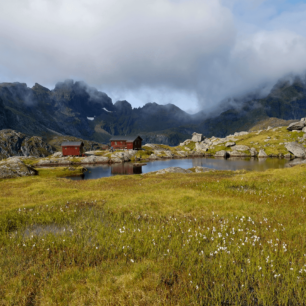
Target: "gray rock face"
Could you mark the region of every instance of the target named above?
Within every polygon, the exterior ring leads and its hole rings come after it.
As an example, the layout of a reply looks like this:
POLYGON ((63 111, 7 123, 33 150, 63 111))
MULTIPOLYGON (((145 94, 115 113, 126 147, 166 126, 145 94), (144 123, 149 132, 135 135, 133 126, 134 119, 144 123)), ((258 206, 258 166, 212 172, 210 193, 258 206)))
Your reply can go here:
POLYGON ((220 150, 222 151, 215 152, 217 153, 213 156, 217 157, 221 157, 226 158, 228 156, 228 152, 224 150, 220 150))
POLYGON ((26 156, 45 157, 52 154, 53 150, 51 146, 44 142, 41 137, 34 136, 32 137, 27 136, 24 134, 17 132, 13 130, 0 130, 0 158, 7 158, 13 156, 26 156))
POLYGON ((235 150, 233 151, 229 151, 228 153, 230 157, 250 157, 251 155, 247 153, 241 152, 235 150))
POLYGON ((236 145, 236 143, 234 142, 228 142, 224 145, 227 147, 231 147, 236 145))
POLYGON ((295 156, 299 158, 305 158, 306 156, 306 149, 303 145, 296 142, 290 142, 285 145, 286 149, 295 156))
POLYGON ((195 148, 195 149, 197 152, 202 151, 206 152, 208 149, 208 145, 206 143, 200 142, 202 143, 196 143, 195 148))
POLYGON ((190 139, 194 142, 200 142, 204 139, 202 134, 201 134, 194 132, 192 135, 192 139, 190 139))
POLYGON ((0 162, 0 179, 13 178, 19 177, 36 175, 37 171, 32 167, 24 164, 20 159, 16 158, 12 159, 10 159, 0 162))
POLYGON ((306 133, 306 125, 302 130, 302 132, 306 133))
POLYGON ((233 150, 240 151, 246 151, 250 150, 250 147, 249 147, 245 145, 236 145, 232 147, 233 150))
POLYGON ((192 171, 188 170, 178 167, 168 167, 170 168, 163 169, 156 172, 157 176, 158 174, 173 173, 184 173, 184 174, 188 173, 192 173, 192 171))
POLYGON ((302 130, 305 126, 305 121, 301 121, 299 122, 291 123, 287 128, 287 130, 291 131, 296 130, 302 130))
POLYGON ((234 136, 241 136, 249 134, 248 132, 244 131, 240 132, 238 132, 234 133, 234 136))
POLYGON ((37 164, 39 166, 57 165, 71 165, 72 163, 69 159, 68 157, 61 157, 63 158, 59 158, 43 159, 39 160, 37 164))
POLYGON ((267 158, 268 156, 265 152, 264 150, 260 150, 258 154, 258 158, 267 158))
POLYGON ((250 150, 251 157, 253 157, 257 156, 258 153, 256 149, 252 147, 250 150))
POLYGON ((59 157, 63 157, 63 156, 62 152, 58 152, 54 153, 51 157, 55 158, 59 157))

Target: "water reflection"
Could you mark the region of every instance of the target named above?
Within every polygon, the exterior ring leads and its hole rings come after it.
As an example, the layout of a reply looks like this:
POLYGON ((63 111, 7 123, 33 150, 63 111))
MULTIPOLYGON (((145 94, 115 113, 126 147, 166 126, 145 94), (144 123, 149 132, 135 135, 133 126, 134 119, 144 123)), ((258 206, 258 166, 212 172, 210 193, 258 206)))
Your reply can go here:
POLYGON ((273 169, 284 168, 288 160, 284 159, 268 158, 256 159, 258 158, 231 158, 227 159, 219 158, 221 159, 209 158, 195 158, 191 159, 177 159, 161 160, 149 162, 144 166, 136 165, 132 163, 123 163, 108 165, 87 166, 87 170, 81 177, 71 177, 72 180, 94 179, 116 175, 129 175, 146 173, 159 170, 170 167, 180 167, 186 169, 198 166, 210 168, 218 170, 243 170, 241 169, 256 171, 263 171, 269 169, 273 169))

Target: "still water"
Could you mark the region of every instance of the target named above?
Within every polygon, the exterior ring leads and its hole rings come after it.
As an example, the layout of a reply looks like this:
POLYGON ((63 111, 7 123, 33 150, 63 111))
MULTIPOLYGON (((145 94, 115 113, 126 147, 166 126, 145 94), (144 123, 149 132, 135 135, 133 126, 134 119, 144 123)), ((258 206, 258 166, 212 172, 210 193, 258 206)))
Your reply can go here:
POLYGON ((87 170, 81 177, 69 177, 74 180, 91 179, 97 179, 103 177, 107 177, 115 175, 126 175, 147 173, 149 172, 156 171, 170 167, 180 167, 186 169, 198 166, 210 168, 218 170, 240 170, 242 169, 256 171, 263 171, 269 169, 283 168, 288 161, 287 159, 267 158, 268 159, 242 158, 217 159, 211 158, 194 158, 190 159, 175 159, 152 161, 148 162, 143 166, 136 166, 132 163, 113 164, 109 165, 85 166, 87 170))

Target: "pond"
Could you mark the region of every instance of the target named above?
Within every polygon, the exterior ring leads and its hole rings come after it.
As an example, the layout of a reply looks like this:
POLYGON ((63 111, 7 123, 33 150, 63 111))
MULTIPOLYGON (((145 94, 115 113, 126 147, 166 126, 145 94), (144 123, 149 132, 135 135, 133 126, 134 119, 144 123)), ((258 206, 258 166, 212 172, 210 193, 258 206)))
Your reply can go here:
POLYGON ((207 158, 193 158, 189 159, 174 159, 151 161, 147 162, 145 166, 136 166, 132 163, 125 163, 101 165, 93 166, 94 165, 86 166, 87 170, 82 176, 70 177, 69 178, 74 180, 91 179, 97 179, 103 177, 108 177, 116 175, 126 175, 147 173, 149 172, 156 171, 170 167, 180 167, 186 169, 198 166, 210 168, 218 170, 241 170, 243 169, 251 171, 262 171, 270 169, 284 168, 288 160, 284 159, 270 158, 256 159, 258 158, 231 158, 227 159, 207 158))

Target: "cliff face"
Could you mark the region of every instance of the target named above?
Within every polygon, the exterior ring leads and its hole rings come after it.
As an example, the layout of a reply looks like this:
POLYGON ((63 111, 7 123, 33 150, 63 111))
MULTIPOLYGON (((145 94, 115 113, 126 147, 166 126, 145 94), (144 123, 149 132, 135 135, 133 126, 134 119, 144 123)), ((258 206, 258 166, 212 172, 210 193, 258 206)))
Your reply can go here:
MULTIPOLYGON (((306 83, 297 77, 293 83, 285 82, 279 82, 265 98, 259 99, 255 96, 249 95, 242 99, 236 101, 236 105, 213 117, 208 118, 203 111, 195 115, 189 115, 173 104, 161 105, 154 103, 148 103, 142 107, 133 109, 130 103, 126 101, 119 101, 114 104, 106 94, 88 86, 84 83, 70 80, 58 83, 52 91, 36 83, 31 89, 22 83, 0 83, 0 129, 13 129, 29 135, 47 136, 54 135, 64 136, 69 135, 83 139, 103 143, 108 141, 112 135, 123 135, 138 134, 142 136, 145 142, 163 143, 171 145, 177 145, 196 131, 208 136, 216 136, 221 137, 239 131, 248 130, 259 122, 272 117, 288 120, 306 116, 306 83)), ((224 109, 229 104, 225 103, 224 109)))
POLYGON ((34 136, 32 137, 26 136, 25 134, 21 133, 11 130, 0 130, 0 158, 6 158, 14 156, 26 156, 45 157, 53 153, 53 149, 50 145, 43 141, 41 137, 34 136))

